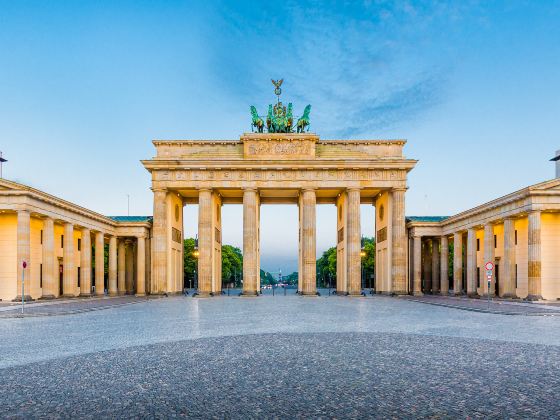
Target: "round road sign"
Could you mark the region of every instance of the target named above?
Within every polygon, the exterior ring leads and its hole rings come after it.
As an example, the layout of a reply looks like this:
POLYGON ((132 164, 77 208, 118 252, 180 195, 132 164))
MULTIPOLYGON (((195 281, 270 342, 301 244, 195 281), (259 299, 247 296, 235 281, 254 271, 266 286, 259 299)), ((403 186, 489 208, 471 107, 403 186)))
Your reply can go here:
POLYGON ((494 264, 491 262, 487 262, 485 265, 486 270, 490 270, 489 271, 494 269, 494 264))

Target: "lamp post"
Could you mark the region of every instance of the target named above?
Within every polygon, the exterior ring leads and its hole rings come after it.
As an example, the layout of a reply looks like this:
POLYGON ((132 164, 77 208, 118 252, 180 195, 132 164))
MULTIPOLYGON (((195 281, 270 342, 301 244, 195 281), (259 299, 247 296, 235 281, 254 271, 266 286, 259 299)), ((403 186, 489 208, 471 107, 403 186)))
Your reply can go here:
POLYGON ((2 179, 3 178, 2 173, 2 169, 3 163, 7 162, 7 159, 6 159, 2 157, 2 153, 0 150, 0 179, 2 179))
POLYGON ((363 290, 364 288, 364 259, 366 256, 365 247, 365 242, 363 236, 361 238, 361 248, 360 252, 361 262, 361 286, 363 290))
MULTIPOLYGON (((199 256, 198 243, 198 239, 197 234, 195 238, 194 250, 192 255, 194 256, 197 261, 199 256)), ((198 288, 198 282, 197 271, 197 267, 195 264, 194 273, 194 279, 195 295, 198 288)))

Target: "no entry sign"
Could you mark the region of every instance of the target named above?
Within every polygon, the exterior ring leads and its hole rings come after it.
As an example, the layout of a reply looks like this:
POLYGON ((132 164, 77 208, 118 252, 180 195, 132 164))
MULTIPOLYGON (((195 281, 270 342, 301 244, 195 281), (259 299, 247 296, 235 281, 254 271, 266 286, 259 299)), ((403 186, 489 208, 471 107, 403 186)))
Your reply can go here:
POLYGON ((490 261, 485 264, 485 266, 486 270, 490 271, 494 269, 494 264, 490 261))

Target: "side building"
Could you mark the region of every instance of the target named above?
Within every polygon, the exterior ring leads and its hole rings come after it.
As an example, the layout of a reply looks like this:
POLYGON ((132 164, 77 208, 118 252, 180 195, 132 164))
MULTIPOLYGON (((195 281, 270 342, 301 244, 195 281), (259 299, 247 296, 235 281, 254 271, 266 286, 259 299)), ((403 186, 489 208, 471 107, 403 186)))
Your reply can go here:
POLYGON ((150 287, 150 242, 153 218, 132 216, 108 217, 30 187, 0 178, 0 300, 21 300, 23 279, 23 293, 26 300, 48 298, 102 295, 134 294, 143 295, 150 287), (24 271, 22 261, 26 261, 27 267, 24 271))
POLYGON ((484 265, 489 261, 493 262, 495 267, 489 295, 507 298, 521 298, 529 300, 560 300, 560 177, 531 186, 450 217, 408 217, 406 226, 409 240, 409 268, 410 290, 415 294, 440 294, 467 295, 472 297, 487 296, 488 290, 484 265))

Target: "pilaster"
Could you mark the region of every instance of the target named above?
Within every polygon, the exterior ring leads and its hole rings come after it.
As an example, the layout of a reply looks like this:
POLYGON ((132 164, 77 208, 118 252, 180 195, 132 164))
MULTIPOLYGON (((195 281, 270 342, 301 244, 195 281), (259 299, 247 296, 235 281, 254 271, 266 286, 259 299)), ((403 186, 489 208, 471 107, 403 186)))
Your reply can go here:
POLYGON ((449 295, 449 242, 447 236, 442 236, 441 239, 440 264, 440 269, 441 273, 440 280, 440 295, 449 295))
POLYGON ((49 217, 44 218, 43 235, 43 247, 42 251, 43 265, 43 278, 42 299, 54 299, 58 294, 55 287, 57 279, 56 275, 57 273, 55 261, 54 240, 54 220, 49 217))
POLYGON ((418 296, 423 295, 422 288, 421 268, 422 266, 422 240, 421 236, 414 236, 413 239, 413 295, 418 296))
POLYGON ((74 228, 73 224, 66 222, 64 225, 64 238, 63 243, 64 247, 63 252, 63 297, 74 297, 76 293, 76 280, 75 275, 74 252, 74 228))
POLYGON ((110 296, 114 296, 118 294, 117 277, 117 240, 116 236, 111 236, 109 239, 109 264, 108 271, 109 269, 108 278, 108 291, 110 296))
POLYGON ((257 190, 250 188, 243 190, 243 293, 244 296, 257 296, 258 292, 257 286, 258 284, 257 273, 259 269, 257 266, 257 252, 258 246, 257 241, 258 237, 257 226, 257 190))
POLYGON ((23 294, 25 302, 33 300, 31 296, 31 262, 30 227, 30 212, 27 210, 17 210, 17 277, 16 281, 17 287, 17 297, 13 300, 21 301, 22 297, 22 289, 21 284, 22 280, 22 276, 24 276, 24 289, 23 294), (23 269, 23 262, 26 262, 28 268, 23 269))
POLYGON ((146 252, 145 247, 145 237, 141 236, 137 238, 137 279, 136 296, 145 296, 145 256, 146 252))
MULTIPOLYGON (((360 255, 361 247, 360 207, 360 190, 356 188, 347 189, 348 205, 347 232, 347 241, 346 245, 347 251, 347 274, 348 294, 355 296, 361 295, 361 259, 360 255)), ((315 222, 313 219, 313 229, 315 229, 315 222)), ((313 218, 315 218, 315 210, 313 210, 313 218)), ((316 195, 313 190, 313 197, 316 195)), ((305 200, 305 191, 304 193, 304 202, 305 200)), ((312 234, 315 235, 315 230, 312 234)))
POLYGON ((95 232, 95 294, 98 296, 103 296, 105 292, 104 281, 104 236, 103 232, 95 232))
POLYGON ((126 294, 126 249, 125 242, 124 238, 120 238, 118 241, 118 295, 122 295, 126 294))
POLYGON ((431 256, 432 262, 432 271, 431 269, 432 277, 432 293, 435 294, 440 292, 440 249, 439 251, 440 242, 438 238, 432 238, 432 252, 431 256))
POLYGON ((456 232, 454 235, 454 265, 453 269, 454 273, 453 279, 454 283, 453 295, 460 295, 463 293, 462 274, 462 233, 456 232))
POLYGON ((395 189, 391 191, 392 201, 392 224, 391 228, 392 234, 392 265, 391 269, 392 277, 392 292, 395 294, 407 294, 406 268, 407 264, 406 257, 406 249, 407 243, 405 213, 405 195, 406 189, 395 189))
POLYGON ((476 239, 476 233, 474 228, 469 228, 467 232, 467 259, 466 264, 467 268, 467 296, 472 297, 477 296, 477 262, 476 239))
POLYGON ((505 298, 516 298, 516 263, 515 240, 515 221, 511 218, 504 219, 504 252, 502 266, 502 271, 500 284, 502 288, 500 295, 505 298))

